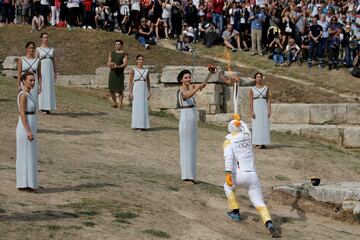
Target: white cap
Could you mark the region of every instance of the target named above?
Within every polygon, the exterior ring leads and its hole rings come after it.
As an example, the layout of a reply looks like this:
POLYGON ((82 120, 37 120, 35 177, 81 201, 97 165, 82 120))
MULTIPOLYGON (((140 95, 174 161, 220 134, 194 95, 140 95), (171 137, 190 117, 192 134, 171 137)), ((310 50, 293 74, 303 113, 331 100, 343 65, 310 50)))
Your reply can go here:
POLYGON ((241 122, 238 120, 231 120, 228 125, 228 131, 231 133, 235 133, 240 132, 240 128, 241 122))

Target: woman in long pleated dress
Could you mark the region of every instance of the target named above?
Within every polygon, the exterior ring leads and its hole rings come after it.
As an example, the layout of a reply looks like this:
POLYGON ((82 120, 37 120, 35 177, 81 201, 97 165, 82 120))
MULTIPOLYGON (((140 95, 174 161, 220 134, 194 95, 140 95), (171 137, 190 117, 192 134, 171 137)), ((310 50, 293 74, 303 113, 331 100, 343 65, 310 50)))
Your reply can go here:
POLYGON ((17 82, 17 86, 19 93, 22 89, 22 87, 21 76, 27 72, 31 72, 34 73, 35 80, 35 84, 34 86, 30 91, 33 97, 37 104, 38 104, 38 95, 41 93, 42 89, 41 87, 42 83, 41 68, 41 64, 39 59, 35 57, 35 43, 31 41, 26 43, 26 55, 19 58, 18 61, 17 82))
POLYGON ((16 187, 20 190, 28 190, 32 191, 38 187, 37 172, 38 172, 37 163, 37 105, 35 99, 29 91, 35 86, 35 80, 34 73, 30 72, 27 72, 21 76, 22 90, 18 95, 17 102, 19 113, 19 118, 16 133, 16 187))
POLYGON ((195 93, 205 87, 207 83, 197 84, 191 87, 192 83, 191 72, 185 69, 181 71, 178 75, 177 80, 181 85, 178 98, 179 103, 178 104, 180 109, 181 109, 179 125, 180 149, 181 179, 188 183, 195 183, 196 177, 197 144, 197 113, 196 106, 194 98, 195 93))
POLYGON ((40 59, 41 63, 42 87, 42 91, 39 95, 39 107, 40 111, 45 112, 50 115, 50 111, 56 110, 55 84, 56 78, 56 72, 54 56, 54 49, 48 46, 48 34, 43 32, 40 36, 42 42, 41 46, 37 48, 36 52, 36 56, 40 59))
POLYGON ((144 130, 150 128, 148 101, 151 97, 151 93, 149 73, 148 69, 143 67, 144 62, 144 58, 141 54, 136 57, 137 66, 130 70, 129 87, 129 97, 132 102, 132 119, 131 128, 139 130, 144 130))
POLYGON ((269 120, 271 113, 271 98, 270 91, 269 87, 263 84, 263 73, 256 73, 254 76, 256 84, 254 87, 252 87, 249 93, 250 101, 250 108, 252 120, 252 143, 257 146, 260 146, 260 149, 265 149, 265 145, 269 145, 271 143, 270 136, 270 127, 269 120))

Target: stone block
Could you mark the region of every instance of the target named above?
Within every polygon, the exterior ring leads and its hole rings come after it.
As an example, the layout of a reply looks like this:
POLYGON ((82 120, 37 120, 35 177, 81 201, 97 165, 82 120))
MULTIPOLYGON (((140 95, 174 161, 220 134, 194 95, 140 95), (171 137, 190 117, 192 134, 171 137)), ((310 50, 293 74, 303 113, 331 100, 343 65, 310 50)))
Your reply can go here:
POLYGON ((337 204, 341 204, 345 201, 350 201, 348 200, 359 202, 360 196, 360 182, 342 182, 334 184, 322 185, 315 187, 310 188, 308 192, 306 191, 301 191, 301 187, 302 183, 294 183, 290 185, 273 187, 273 190, 276 190, 296 195, 296 193, 300 191, 302 194, 306 194, 313 198, 317 201, 333 203, 337 204))
POLYGON ((309 124, 309 105, 307 104, 272 104, 271 109, 271 118, 270 118, 272 123, 283 124, 309 124))
MULTIPOLYGON (((100 67, 96 69, 96 75, 104 75, 108 76, 110 71, 110 68, 106 66, 102 67, 100 67)), ((148 68, 150 73, 154 73, 156 72, 156 68, 155 65, 144 65, 144 67, 148 68)), ((124 73, 125 75, 130 73, 130 70, 136 66, 134 65, 129 65, 124 69, 124 73)))
POLYGON ((176 87, 165 87, 163 88, 153 88, 152 91, 152 96, 149 103, 150 107, 150 108, 157 109, 175 109, 176 107, 177 98, 176 94, 178 89, 180 88, 176 87))
POLYGON ((348 200, 346 200, 342 202, 342 210, 347 211, 353 211, 356 201, 348 200))
POLYGON ((92 85, 102 85, 106 86, 104 85, 108 86, 108 84, 109 76, 107 75, 95 75, 95 78, 92 79, 91 84, 92 85))
POLYGON ((359 215, 360 213, 360 202, 359 201, 355 203, 354 206, 353 211, 353 215, 359 215))
POLYGON ((227 125, 232 118, 232 114, 230 113, 224 113, 220 114, 212 115, 207 114, 206 116, 206 120, 205 121, 210 124, 214 125, 223 126, 227 126, 227 125))
POLYGON ((5 70, 17 70, 17 64, 19 56, 7 56, 3 62, 2 64, 2 68, 5 70))
POLYGON ((271 124, 270 127, 271 131, 273 131, 281 133, 289 134, 300 135, 301 125, 295 124, 271 124))
POLYGON ((348 103, 347 114, 347 123, 350 124, 360 124, 360 104, 356 103, 350 103, 349 105, 348 103))
POLYGON ((347 119, 347 104, 312 104, 309 106, 310 114, 310 124, 337 124, 346 123, 347 119))
POLYGON ((56 84, 58 85, 67 86, 71 85, 75 86, 84 85, 90 85, 94 78, 95 80, 95 75, 58 75, 57 78, 56 84))
POLYGON ((349 199, 352 199, 356 201, 359 201, 360 195, 360 182, 341 182, 341 183, 325 185, 316 187, 309 191, 309 195, 318 201, 336 203, 336 204, 340 204, 349 199))
POLYGON ((343 141, 343 133, 344 129, 343 127, 339 127, 332 125, 327 126, 321 125, 311 126, 311 125, 304 128, 301 128, 300 133, 301 136, 312 138, 316 138, 335 143, 336 144, 341 145, 343 141))
POLYGON ((222 99, 223 87, 221 84, 208 84, 205 88, 200 91, 197 92, 195 96, 197 107, 205 109, 206 113, 211 114, 219 113, 221 112, 221 108, 220 107, 222 103, 222 99))
POLYGON ((343 137, 343 146, 349 148, 360 148, 360 126, 356 126, 358 127, 346 127, 344 128, 343 137))
POLYGON ((247 77, 241 77, 240 86, 254 86, 255 84, 255 80, 253 78, 247 77))
POLYGON ((1 73, 7 77, 13 78, 17 78, 17 70, 13 70, 7 69, 9 70, 2 70, 2 71, 1 73))
POLYGON ((110 68, 108 67, 98 67, 100 68, 96 68, 95 73, 95 75, 108 76, 109 76, 110 70, 110 68))
MULTIPOLYGON (((192 66, 166 66, 163 70, 162 75, 160 81, 161 83, 170 84, 178 84, 177 77, 180 71, 184 69, 188 69, 191 71, 194 69, 194 72, 192 76, 192 81, 195 83, 199 83, 204 82, 209 73, 207 67, 200 66, 196 66, 193 68, 192 66)), ((212 74, 209 80, 208 79, 208 83, 214 83, 219 82, 218 74, 212 74)))

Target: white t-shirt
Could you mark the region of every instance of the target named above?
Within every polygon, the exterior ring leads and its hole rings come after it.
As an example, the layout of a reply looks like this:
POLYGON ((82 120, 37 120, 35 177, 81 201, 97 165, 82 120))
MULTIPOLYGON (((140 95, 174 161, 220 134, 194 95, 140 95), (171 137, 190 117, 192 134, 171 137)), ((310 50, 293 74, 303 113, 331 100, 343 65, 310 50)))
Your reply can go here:
POLYGON ((166 3, 164 7, 163 8, 162 16, 163 20, 165 18, 171 18, 171 5, 170 3, 166 3))
POLYGON ((40 3, 42 5, 49 5, 49 1, 47 0, 41 0, 40 3))
POLYGON ((132 0, 131 9, 132 10, 140 11, 140 0, 132 0))

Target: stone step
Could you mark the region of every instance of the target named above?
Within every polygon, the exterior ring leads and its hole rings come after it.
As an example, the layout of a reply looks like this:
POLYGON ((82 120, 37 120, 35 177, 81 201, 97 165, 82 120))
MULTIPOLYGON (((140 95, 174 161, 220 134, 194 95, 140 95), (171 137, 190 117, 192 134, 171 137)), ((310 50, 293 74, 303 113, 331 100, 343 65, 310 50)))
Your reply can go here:
POLYGON ((313 198, 314 200, 326 203, 342 204, 343 210, 353 211, 354 215, 360 214, 360 182, 339 182, 341 183, 329 184, 321 184, 318 186, 313 186, 309 183, 294 183, 287 185, 273 187, 273 191, 278 191, 290 194, 297 197, 300 195, 313 198))
POLYGON ((321 125, 299 124, 271 124, 271 130, 277 132, 288 133, 297 135, 309 138, 321 139, 348 148, 360 148, 360 125, 321 125))

